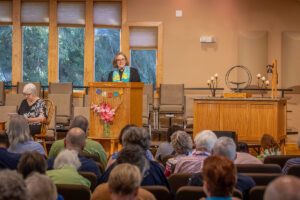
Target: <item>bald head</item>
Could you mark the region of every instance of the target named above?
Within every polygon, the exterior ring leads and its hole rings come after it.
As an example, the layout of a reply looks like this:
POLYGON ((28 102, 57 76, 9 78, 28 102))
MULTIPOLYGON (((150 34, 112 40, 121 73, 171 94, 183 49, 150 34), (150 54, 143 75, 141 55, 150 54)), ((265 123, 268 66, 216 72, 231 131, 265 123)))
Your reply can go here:
POLYGON ((66 137, 65 140, 65 148, 70 150, 74 150, 78 152, 80 152, 84 149, 85 145, 85 138, 86 140, 85 132, 80 128, 71 128, 68 132, 66 137))
POLYGON ((282 176, 272 181, 267 187, 264 196, 264 200, 283 200, 281 199, 289 200, 293 200, 300 199, 300 189, 299 191, 300 185, 300 179, 296 177, 292 176, 282 176))

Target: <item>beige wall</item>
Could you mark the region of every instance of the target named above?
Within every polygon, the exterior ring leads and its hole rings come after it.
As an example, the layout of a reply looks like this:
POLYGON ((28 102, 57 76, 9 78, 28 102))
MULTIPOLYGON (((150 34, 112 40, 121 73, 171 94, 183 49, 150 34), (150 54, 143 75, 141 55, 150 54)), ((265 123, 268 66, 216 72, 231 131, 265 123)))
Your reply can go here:
MULTIPOLYGON (((207 79, 215 73, 219 73, 221 86, 224 86, 224 82, 226 71, 231 67, 238 64, 238 59, 239 51, 246 52, 239 48, 238 38, 241 33, 260 31, 267 32, 267 58, 267 62, 271 64, 274 58, 278 59, 279 73, 279 84, 281 84, 283 67, 281 66, 282 54, 281 50, 282 32, 287 31, 300 31, 300 1, 296 0, 128 0, 128 22, 147 21, 163 21, 163 83, 176 83, 180 82, 185 83, 186 87, 206 87, 207 79), (208 44, 200 43, 200 36, 209 36, 211 35, 216 36, 217 42, 208 44), (183 17, 179 18, 175 18, 175 10, 183 10, 183 17)), ((258 68, 261 68, 261 73, 265 73, 265 66, 247 66, 254 76, 258 68)), ((292 67, 299 68, 300 66, 294 66, 292 67)), ((300 78, 297 83, 300 85, 300 78)))

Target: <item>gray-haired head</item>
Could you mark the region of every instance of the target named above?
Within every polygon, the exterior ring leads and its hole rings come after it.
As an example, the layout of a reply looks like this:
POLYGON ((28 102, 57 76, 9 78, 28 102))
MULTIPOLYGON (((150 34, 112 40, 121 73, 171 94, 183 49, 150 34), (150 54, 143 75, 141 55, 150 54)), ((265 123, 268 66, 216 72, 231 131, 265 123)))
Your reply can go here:
POLYGON ((0 200, 27 200, 29 199, 28 192, 24 179, 23 179, 21 174, 20 174, 15 171, 6 169, 4 170, 0 170, 0 200))
POLYGON ((30 196, 30 200, 56 200, 57 198, 57 190, 55 185, 51 179, 46 175, 35 172, 36 173, 32 173, 30 176, 26 178, 25 182, 27 187, 29 196, 30 196))
POLYGON ((24 142, 32 140, 32 136, 30 135, 30 131, 28 123, 24 116, 18 115, 12 117, 11 121, 10 119, 8 134, 10 145, 11 145, 11 149, 14 150, 15 146, 19 143, 24 143, 24 142))
POLYGON ((215 143, 213 150, 213 154, 221 155, 222 156, 226 157, 232 161, 234 161, 236 158, 236 145, 232 138, 224 136, 219 138, 218 138, 216 142, 215 143))
POLYGON ((74 150, 78 152, 80 152, 84 149, 86 142, 85 144, 86 137, 85 132, 80 128, 71 128, 68 132, 66 137, 65 140, 65 147, 70 150, 74 150))
POLYGON ((171 136, 171 144, 174 149, 176 153, 181 154, 185 154, 191 150, 193 145, 191 137, 184 131, 179 130, 179 131, 174 132, 171 136))
POLYGON ((33 96, 37 96, 37 90, 36 86, 32 83, 30 83, 26 84, 23 88, 23 94, 32 94, 33 96))
POLYGON ((76 151, 72 150, 64 149, 66 150, 61 151, 55 159, 54 162, 53 168, 56 169, 60 169, 67 166, 70 167, 72 167, 78 170, 81 165, 81 163, 78 157, 78 153, 76 151))
POLYGON ((142 175, 142 177, 145 173, 150 167, 149 161, 146 155, 146 151, 141 147, 138 145, 127 145, 120 151, 118 156, 116 160, 116 164, 127 163, 133 164, 139 168, 142 175))
POLYGON ((122 138, 122 144, 124 147, 128 145, 138 145, 144 149, 146 150, 150 148, 151 137, 148 131, 144 128, 134 127, 135 126, 131 127, 130 127, 124 131, 122 138))
POLYGON ((300 179, 296 177, 287 175, 286 176, 282 176, 276 179, 269 184, 266 189, 264 195, 264 200, 283 200, 281 199, 288 200, 299 200, 300 198, 300 189, 299 191, 300 185, 300 179))
POLYGON ((197 150, 202 150, 206 151, 211 152, 217 139, 215 133, 210 130, 204 130, 200 132, 196 135, 196 136, 194 140, 196 147, 197 150))
POLYGON ((70 130, 72 128, 78 127, 76 128, 81 128, 86 134, 86 132, 88 128, 88 122, 87 118, 81 115, 77 115, 72 121, 70 126, 70 130))

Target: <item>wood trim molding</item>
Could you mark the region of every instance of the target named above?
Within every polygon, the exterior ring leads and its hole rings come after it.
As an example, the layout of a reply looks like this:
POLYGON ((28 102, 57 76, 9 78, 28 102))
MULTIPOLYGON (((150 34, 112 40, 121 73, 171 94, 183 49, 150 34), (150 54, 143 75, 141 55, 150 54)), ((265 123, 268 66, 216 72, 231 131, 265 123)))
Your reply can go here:
POLYGON ((48 54, 48 83, 53 82, 58 82, 58 72, 59 68, 58 63, 58 37, 57 16, 57 0, 52 0, 50 4, 49 5, 49 35, 48 54))
POLYGON ((89 82, 93 82, 94 80, 94 48, 94 36, 93 17, 93 0, 86 0, 86 15, 85 34, 84 53, 84 85, 88 85, 89 82))
POLYGON ((21 0, 13 0, 13 22, 12 41, 12 84, 14 85, 18 83, 16 82, 22 81, 22 36, 21 17, 21 0))

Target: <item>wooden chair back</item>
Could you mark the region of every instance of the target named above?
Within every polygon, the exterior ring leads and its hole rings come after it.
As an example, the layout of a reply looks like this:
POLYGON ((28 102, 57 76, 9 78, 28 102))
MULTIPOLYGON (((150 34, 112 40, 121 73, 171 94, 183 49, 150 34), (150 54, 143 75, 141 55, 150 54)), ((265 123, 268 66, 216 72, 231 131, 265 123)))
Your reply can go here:
POLYGON ((281 173, 281 169, 279 165, 277 164, 236 164, 238 174, 239 173, 281 173))
POLYGON ((97 178, 96 174, 95 174, 92 172, 79 172, 80 175, 87 179, 91 182, 90 190, 93 192, 97 185, 97 178))
POLYGON ((288 170, 288 175, 291 175, 296 176, 300 178, 300 165, 293 165, 289 167, 288 170))
POLYGON ((248 199, 251 200, 263 200, 264 193, 266 189, 267 186, 254 186, 254 187, 250 189, 248 196, 248 199))
POLYGON ((147 190, 153 194, 157 200, 161 199, 165 200, 169 200, 171 199, 170 197, 170 193, 168 189, 164 186, 154 185, 150 185, 152 186, 142 186, 143 189, 147 190))
POLYGON ((44 101, 46 105, 46 112, 47 116, 46 120, 41 123, 41 130, 40 134, 36 134, 34 138, 35 140, 40 139, 42 139, 42 144, 47 155, 47 150, 45 141, 46 135, 47 132, 52 118, 54 113, 55 108, 54 104, 51 100, 47 99, 44 99, 44 101))
POLYGON ((270 182, 279 177, 283 175, 280 173, 243 173, 243 175, 250 176, 255 182, 257 186, 265 186, 269 184, 270 182))
POLYGON ((280 165, 281 168, 283 168, 287 160, 291 159, 292 158, 300 157, 300 155, 275 155, 273 156, 267 156, 264 160, 264 164, 276 164, 280 165))
POLYGON ((90 190, 87 186, 79 185, 58 184, 57 184, 56 185, 57 189, 57 193, 63 196, 64 198, 64 200, 90 200, 90 190))
POLYGON ((168 179, 171 187, 174 194, 176 194, 177 191, 180 187, 188 185, 189 180, 192 176, 194 174, 187 173, 183 173, 181 174, 174 174, 170 175, 170 177, 168 179))
MULTIPOLYGON (((184 186, 180 188, 179 189, 176 193, 175 200, 187 200, 185 199, 192 200, 198 200, 201 198, 205 198, 206 196, 205 191, 204 193, 203 187, 199 186, 184 186)), ((236 197, 240 199, 244 199, 243 198, 242 192, 235 188, 234 187, 233 196, 234 197, 236 197)))

